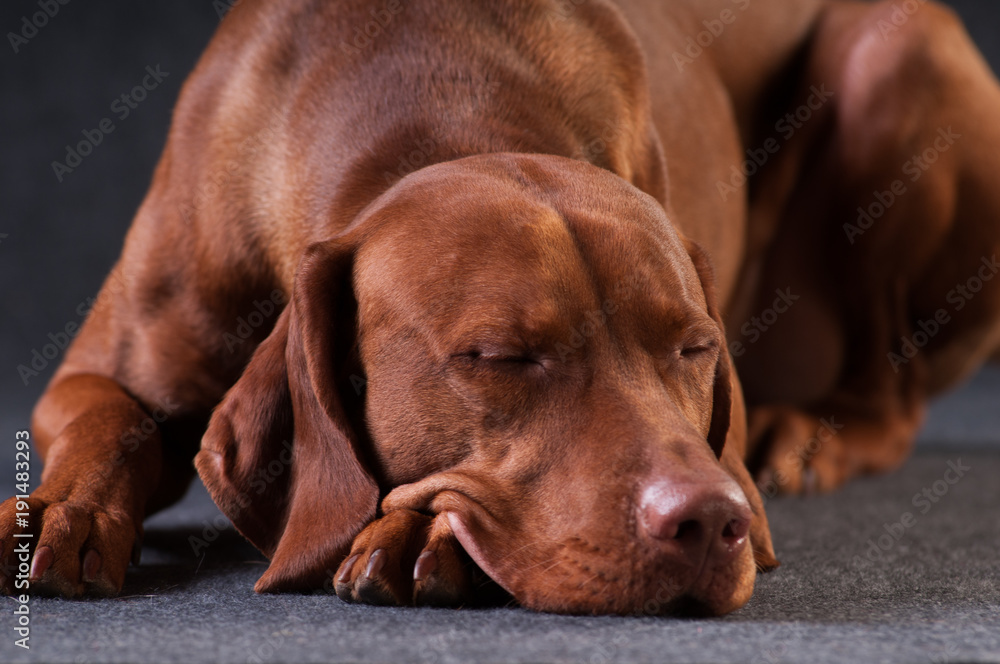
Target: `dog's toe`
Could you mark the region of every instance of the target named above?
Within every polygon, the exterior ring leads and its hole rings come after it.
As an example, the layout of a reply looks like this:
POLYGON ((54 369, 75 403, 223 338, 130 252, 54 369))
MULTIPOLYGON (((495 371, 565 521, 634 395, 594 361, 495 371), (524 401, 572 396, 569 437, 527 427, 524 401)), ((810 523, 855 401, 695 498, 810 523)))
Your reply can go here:
POLYGON ((445 518, 428 516, 411 510, 395 510, 369 525, 355 540, 351 552, 341 565, 335 577, 335 588, 338 596, 345 601, 381 605, 413 605, 454 606, 466 600, 469 594, 468 561, 463 558, 464 552, 452 534, 445 518))
POLYGON ((453 606, 461 604, 471 597, 471 562, 452 532, 447 517, 437 516, 430 526, 425 547, 418 557, 413 568, 414 587, 413 591, 414 603, 418 605, 437 606, 453 606))
POLYGON ((756 470, 757 485, 765 495, 784 494, 809 494, 833 491, 853 475, 847 449, 837 432, 822 420, 791 408, 756 408, 749 420, 749 438, 762 449, 758 452, 762 462, 756 470))
POLYGON ((32 497, 25 501, 11 499, 0 506, 0 564, 2 564, 0 590, 7 593, 29 590, 32 594, 71 597, 83 595, 113 596, 121 591, 133 544, 138 540, 135 527, 128 517, 114 514, 91 503, 60 501, 49 502, 32 497))

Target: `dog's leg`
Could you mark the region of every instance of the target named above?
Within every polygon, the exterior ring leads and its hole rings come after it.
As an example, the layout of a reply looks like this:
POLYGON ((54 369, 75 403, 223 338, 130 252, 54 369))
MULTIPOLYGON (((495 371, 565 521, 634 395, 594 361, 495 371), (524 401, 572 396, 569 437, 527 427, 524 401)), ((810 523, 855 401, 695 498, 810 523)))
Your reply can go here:
POLYGON ((3 543, 3 589, 9 593, 27 586, 14 584, 25 577, 16 577, 17 546, 26 543, 34 550, 30 569, 31 591, 72 596, 85 592, 110 596, 120 591, 129 560, 135 557, 141 541, 141 525, 147 504, 169 484, 174 494, 191 478, 178 475, 164 478, 160 430, 150 424, 154 417, 116 382, 100 375, 78 374, 58 379, 51 385, 38 407, 35 427, 37 448, 46 463, 41 485, 24 503, 13 497, 0 506, 0 539, 3 543), (130 442, 145 430, 145 440, 133 447, 130 442), (14 538, 14 533, 31 533, 32 539, 14 538))
POLYGON ((137 561, 145 516, 181 498, 194 474, 191 464, 209 412, 190 389, 163 379, 199 370, 197 366, 183 365, 183 353, 172 358, 177 364, 168 370, 140 350, 144 344, 168 332, 161 323, 158 332, 125 323, 116 307, 121 303, 105 288, 97 302, 105 303, 92 314, 71 347, 65 361, 37 405, 33 417, 34 441, 45 464, 40 486, 25 500, 10 498, 0 506, 0 540, 2 547, 1 590, 10 593, 24 590, 25 575, 18 576, 18 563, 23 560, 17 548, 26 543, 31 550, 30 592, 71 596, 83 594, 112 595, 120 592, 129 560, 137 561), (151 375, 129 381, 125 377, 140 368, 130 365, 144 355, 151 375), (124 368, 116 368, 114 359, 126 346, 131 350, 120 357, 124 368), (30 534, 31 538, 14 538, 15 533, 30 534))
POLYGON ((855 475, 892 469, 904 459, 918 429, 927 398, 972 372, 995 347, 1000 331, 1000 285, 994 286, 1000 242, 1000 125, 1000 87, 952 12, 930 2, 907 14, 895 3, 874 3, 831 3, 820 20, 803 69, 802 89, 828 89, 833 96, 760 175, 750 201, 770 203, 781 192, 793 191, 781 206, 781 222, 767 253, 756 258, 760 279, 754 311, 767 312, 765 329, 752 324, 738 365, 750 402, 751 461, 772 490, 832 489, 855 475), (780 307, 772 306, 777 292, 786 294, 780 307))
MULTIPOLYGON (((25 578, 18 566, 24 559, 20 549, 26 541, 31 552, 30 592, 74 596, 82 594, 114 595, 121 590, 129 560, 135 560, 141 543, 143 518, 181 498, 194 474, 192 463, 211 411, 246 360, 242 352, 220 353, 228 314, 216 315, 195 291, 195 280, 170 270, 191 268, 192 262, 178 258, 169 246, 134 241, 155 212, 140 213, 120 265, 135 266, 131 274, 117 267, 97 298, 92 311, 33 414, 34 442, 45 463, 39 487, 25 500, 10 498, 0 506, 0 590, 23 593, 25 578)), ((239 341, 250 353, 254 339, 239 341)))

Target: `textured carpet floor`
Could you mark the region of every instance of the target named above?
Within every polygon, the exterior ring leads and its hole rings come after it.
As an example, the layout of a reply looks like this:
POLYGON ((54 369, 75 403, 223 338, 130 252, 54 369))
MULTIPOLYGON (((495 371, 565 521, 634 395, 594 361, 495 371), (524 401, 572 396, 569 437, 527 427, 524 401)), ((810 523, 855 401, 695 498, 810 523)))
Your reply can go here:
POLYGON ((202 490, 150 522, 142 566, 131 571, 122 598, 80 601, 33 599, 30 654, 13 645, 13 615, 0 613, 0 661, 101 662, 163 661, 180 662, 617 662, 917 662, 1000 661, 1000 454, 953 450, 920 453, 899 472, 887 478, 859 481, 834 496, 771 500, 768 507, 782 568, 760 579, 753 600, 743 610, 720 620, 691 620, 645 617, 570 617, 538 614, 515 608, 483 610, 396 609, 348 605, 330 594, 258 596, 251 589, 266 564, 230 530, 224 528, 201 555, 194 555, 187 538, 213 536, 216 512, 202 490), (913 504, 914 496, 942 481, 950 463, 971 468, 923 514, 913 504), (897 523, 909 511, 916 521, 896 539, 883 526, 897 523))

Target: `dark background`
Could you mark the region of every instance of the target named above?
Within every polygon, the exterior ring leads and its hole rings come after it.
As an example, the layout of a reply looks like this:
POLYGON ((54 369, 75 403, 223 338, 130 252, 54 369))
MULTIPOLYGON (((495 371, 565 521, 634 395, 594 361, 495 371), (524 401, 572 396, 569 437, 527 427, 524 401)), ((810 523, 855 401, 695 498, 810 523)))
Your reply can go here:
MULTIPOLYGON (((59 12, 14 54, 6 33, 22 31, 22 18, 40 11, 38 0, 4 0, 0 5, 0 100, 0 385, 0 442, 12 440, 14 431, 28 427, 30 411, 63 353, 25 384, 16 367, 31 364, 33 350, 41 351, 69 325, 83 322, 77 310, 95 295, 118 254, 132 216, 143 197, 166 136, 172 108, 181 85, 220 20, 220 12, 236 0, 177 0, 155 3, 128 1, 100 2, 41 0, 58 6, 59 12), (77 145, 86 130, 94 130, 104 118, 111 118, 116 128, 60 183, 50 164, 66 159, 66 144, 77 145), (122 121, 111 110, 113 101, 142 81, 147 65, 170 74, 122 121)), ((994 0, 956 0, 950 2, 963 16, 972 34, 997 71, 1000 60, 1000 4, 994 0)))

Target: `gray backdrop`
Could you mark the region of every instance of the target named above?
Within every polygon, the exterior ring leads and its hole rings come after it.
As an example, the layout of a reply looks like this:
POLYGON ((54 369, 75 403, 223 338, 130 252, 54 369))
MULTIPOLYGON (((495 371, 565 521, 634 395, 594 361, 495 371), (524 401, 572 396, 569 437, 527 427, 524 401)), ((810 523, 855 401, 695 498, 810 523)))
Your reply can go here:
MULTIPOLYGON (((65 340, 65 328, 82 322, 81 315, 117 256, 132 216, 144 194, 165 139, 171 111, 181 85, 219 21, 220 13, 236 0, 176 0, 154 3, 115 0, 96 3, 68 0, 4 0, 0 5, 0 28, 5 36, 0 46, 0 204, 0 441, 27 425, 30 410, 62 354, 52 360, 33 354, 53 354, 65 340), (66 146, 83 141, 86 132, 101 141, 71 172, 54 173, 52 162, 67 162, 66 146), (147 66, 165 73, 162 81, 131 109, 119 97, 144 80, 147 66), (39 2, 59 9, 36 34, 24 30, 23 18, 41 11, 39 2), (18 365, 32 366, 44 366, 37 375, 19 376, 18 365), (103 119, 110 118, 115 130, 102 136, 98 129, 103 119), (29 37, 14 50, 9 33, 23 33, 29 37)), ((1000 3, 990 0, 951 0, 996 71, 1000 61, 1000 3)))
MULTIPOLYGON (((166 2, 40 0, 59 8, 57 14, 14 52, 8 32, 22 32, 22 18, 40 12, 39 0, 4 0, 0 5, 0 29, 6 37, 0 45, 0 204, 0 430, 0 441, 27 425, 30 410, 62 354, 52 360, 37 358, 33 352, 52 354, 65 339, 66 326, 81 323, 81 315, 120 252, 123 237, 144 194, 165 139, 171 111, 181 85, 219 21, 219 13, 236 0, 173 0, 166 2), (71 172, 54 173, 52 162, 67 162, 66 146, 80 143, 86 131, 93 138, 106 117, 115 127, 71 172), (148 66, 167 75, 135 108, 128 108, 119 98, 143 80, 148 66), (32 366, 45 366, 37 376, 20 376, 17 365, 32 366)), ((973 35, 996 68, 1000 58, 1000 3, 989 0, 953 0, 973 35)))

